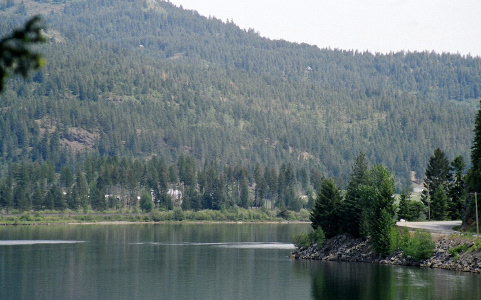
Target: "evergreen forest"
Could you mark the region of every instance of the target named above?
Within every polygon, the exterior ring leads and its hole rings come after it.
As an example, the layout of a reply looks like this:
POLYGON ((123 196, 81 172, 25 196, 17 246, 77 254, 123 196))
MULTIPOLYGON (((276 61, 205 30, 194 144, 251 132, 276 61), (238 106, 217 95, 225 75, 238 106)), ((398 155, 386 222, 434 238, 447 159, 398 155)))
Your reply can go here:
POLYGON ((385 54, 335 49, 320 49, 314 46, 264 38, 253 29, 242 30, 232 21, 203 16, 161 0, 8 0, 0 2, 0 37, 19 27, 34 15, 40 14, 45 23, 46 43, 36 47, 48 63, 26 80, 16 77, 8 78, 0 98, 0 207, 10 209, 77 209, 88 206, 98 210, 136 205, 139 195, 146 192, 155 197, 157 206, 171 209, 176 204, 170 200, 169 191, 183 190, 183 209, 220 209, 233 206, 300 209, 313 206, 312 194, 322 189, 323 178, 337 178, 331 184, 346 189, 355 160, 362 152, 367 165, 383 164, 394 176, 393 188, 399 192, 411 186, 413 173, 420 183, 434 149, 441 149, 449 161, 464 156, 468 169, 475 117, 481 94, 481 58, 456 54, 428 52, 401 52, 385 54))

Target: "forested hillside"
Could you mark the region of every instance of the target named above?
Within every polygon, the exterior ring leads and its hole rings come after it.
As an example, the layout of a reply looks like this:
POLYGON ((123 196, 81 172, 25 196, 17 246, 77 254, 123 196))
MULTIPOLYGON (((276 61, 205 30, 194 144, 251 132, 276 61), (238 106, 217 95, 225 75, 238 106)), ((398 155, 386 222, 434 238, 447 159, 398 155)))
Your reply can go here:
POLYGON ((289 163, 297 170, 316 170, 324 176, 339 178, 341 186, 345 185, 355 157, 363 151, 370 164, 382 163, 395 174, 398 188, 409 184, 411 170, 422 176, 432 150, 441 147, 451 159, 462 154, 468 162, 474 118, 481 91, 481 58, 452 54, 424 53, 394 53, 386 55, 327 49, 263 38, 253 30, 241 30, 234 23, 201 16, 195 12, 176 7, 167 2, 152 0, 9 0, 0 5, 0 36, 4 35, 34 14, 42 13, 47 25, 48 43, 39 49, 46 57, 48 65, 28 80, 10 79, 0 99, 0 162, 6 175, 11 164, 22 161, 50 162, 58 174, 64 165, 75 171, 78 162, 83 163, 89 157, 107 156, 145 159, 157 153, 170 163, 176 163, 182 154, 194 157, 199 168, 215 160, 215 166, 242 166, 253 174, 256 164, 273 169, 289 163))

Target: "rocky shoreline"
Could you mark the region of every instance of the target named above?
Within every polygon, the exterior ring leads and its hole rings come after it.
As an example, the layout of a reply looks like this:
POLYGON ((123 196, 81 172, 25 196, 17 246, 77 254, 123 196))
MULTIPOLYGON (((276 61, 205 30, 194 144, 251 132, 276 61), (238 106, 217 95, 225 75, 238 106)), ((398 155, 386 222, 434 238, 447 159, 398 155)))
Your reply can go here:
POLYGON ((368 239, 357 239, 344 235, 340 235, 326 241, 323 247, 319 249, 315 246, 298 249, 291 253, 291 257, 297 259, 307 259, 331 261, 356 262, 375 263, 393 265, 416 266, 430 268, 436 268, 459 271, 477 273, 481 273, 481 251, 474 247, 476 240, 473 238, 464 238, 460 236, 452 235, 441 235, 433 237, 436 243, 435 250, 432 256, 428 259, 417 262, 412 257, 404 257, 400 251, 395 251, 390 257, 381 257, 375 253, 368 239), (465 245, 466 252, 456 255, 450 254, 449 249, 459 248, 460 245, 465 245))

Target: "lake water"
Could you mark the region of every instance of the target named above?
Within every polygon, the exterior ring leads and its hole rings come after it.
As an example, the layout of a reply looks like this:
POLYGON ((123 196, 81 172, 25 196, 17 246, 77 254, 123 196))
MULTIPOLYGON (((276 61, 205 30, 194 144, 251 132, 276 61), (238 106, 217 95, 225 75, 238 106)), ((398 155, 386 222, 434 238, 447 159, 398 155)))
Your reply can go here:
POLYGON ((426 269, 365 264, 294 260, 288 257, 294 246, 290 244, 292 233, 309 230, 309 224, 135 224, 129 225, 16 226, 0 227, 0 299, 277 299, 481 299, 481 275, 426 269))

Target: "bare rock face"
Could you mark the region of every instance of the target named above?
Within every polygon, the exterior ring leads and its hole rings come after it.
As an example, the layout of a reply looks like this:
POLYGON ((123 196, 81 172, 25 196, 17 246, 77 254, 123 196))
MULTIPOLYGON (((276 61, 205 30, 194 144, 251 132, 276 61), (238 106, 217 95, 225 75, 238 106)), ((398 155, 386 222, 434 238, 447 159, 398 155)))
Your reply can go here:
POLYGON ((404 257, 401 251, 395 251, 390 257, 381 257, 375 253, 369 239, 357 239, 344 235, 339 235, 326 241, 323 247, 319 248, 315 245, 307 248, 301 248, 291 253, 291 258, 302 259, 308 259, 332 261, 360 262, 410 266, 417 266, 431 268, 438 268, 468 272, 481 273, 481 250, 478 250, 474 239, 466 239, 455 236, 446 236, 438 240, 436 243, 435 251, 429 259, 419 261, 415 261, 412 257, 404 257), (459 249, 461 244, 466 246, 463 246, 464 251, 454 251, 449 249, 459 249))

